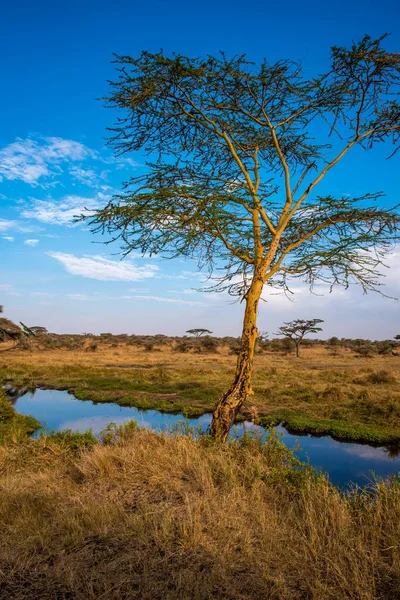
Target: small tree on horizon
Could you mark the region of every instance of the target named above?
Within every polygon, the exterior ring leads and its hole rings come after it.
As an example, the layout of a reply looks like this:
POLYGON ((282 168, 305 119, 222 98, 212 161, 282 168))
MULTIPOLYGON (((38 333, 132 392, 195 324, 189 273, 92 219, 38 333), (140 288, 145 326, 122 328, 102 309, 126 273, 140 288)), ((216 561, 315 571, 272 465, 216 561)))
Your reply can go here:
POLYGON ((317 325, 324 322, 324 321, 320 319, 304 320, 298 319, 293 321, 285 323, 279 329, 279 334, 283 336, 292 340, 295 344, 296 353, 296 357, 300 357, 300 346, 302 341, 306 335, 317 332, 322 331, 322 328, 317 325))
POLYGON ((190 329, 185 332, 195 336, 196 337, 200 337, 203 335, 208 334, 206 335, 211 335, 213 332, 207 329, 201 328, 197 328, 193 329, 190 329))
POLYGON ((364 292, 379 289, 380 268, 398 237, 400 220, 397 207, 387 208, 379 204, 382 194, 368 192, 359 197, 315 195, 320 183, 354 149, 369 149, 386 142, 391 143, 391 157, 398 150, 400 138, 400 106, 397 99, 400 77, 400 54, 387 52, 382 46, 385 36, 375 40, 367 36, 349 48, 332 47, 330 68, 322 75, 306 78, 300 65, 290 60, 254 65, 244 55, 195 58, 143 51, 139 57, 116 56, 118 77, 112 82, 107 104, 123 113, 111 130, 111 141, 117 154, 141 151, 150 156, 144 171, 127 182, 123 193, 115 196, 107 205, 86 216, 93 232, 109 233, 111 241, 119 240, 125 255, 136 249, 147 255, 159 254, 165 258, 196 257, 200 268, 206 267, 214 278, 216 291, 227 291, 245 303, 241 343, 234 380, 215 405, 210 434, 225 441, 237 413, 250 394, 257 329, 257 313, 264 286, 287 293, 292 278, 305 279, 311 289, 320 281, 329 286, 358 284, 364 292))

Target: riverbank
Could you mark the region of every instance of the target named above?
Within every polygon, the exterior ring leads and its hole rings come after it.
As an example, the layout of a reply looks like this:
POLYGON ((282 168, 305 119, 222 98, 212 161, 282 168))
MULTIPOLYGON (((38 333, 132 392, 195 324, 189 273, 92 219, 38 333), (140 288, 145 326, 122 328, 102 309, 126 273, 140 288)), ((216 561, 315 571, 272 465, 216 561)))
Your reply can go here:
POLYGON ((124 430, 108 433, 101 443, 87 436, 54 436, 0 445, 0 599, 53 598, 72 598, 79 600, 106 598, 153 600, 210 599, 317 599, 388 600, 397 597, 400 587, 400 487, 397 481, 378 484, 373 490, 343 496, 309 468, 299 465, 290 452, 273 436, 264 446, 249 438, 221 447, 185 436, 169 436, 136 429, 133 425, 124 430))
MULTIPOLYGON (((329 434, 336 439, 377 444, 395 444, 400 442, 400 356, 378 356, 371 358, 361 358, 343 349, 330 354, 325 347, 304 348, 302 358, 266 353, 255 356, 254 393, 238 418, 255 420, 267 426, 282 423, 291 431, 298 433, 329 434)), ((219 394, 228 387, 234 372, 236 357, 229 354, 228 348, 219 348, 217 352, 199 354, 174 352, 170 347, 153 348, 149 351, 123 344, 114 349, 110 344, 101 343, 95 352, 59 350, 3 353, 0 357, 0 381, 19 386, 68 389, 79 399, 100 402, 115 402, 123 406, 134 406, 140 409, 153 409, 195 417, 212 411, 219 394)))
POLYGON ((16 442, 21 440, 24 442, 27 436, 31 435, 40 428, 40 423, 33 416, 18 414, 10 403, 1 387, 0 389, 0 445, 11 441, 16 442))

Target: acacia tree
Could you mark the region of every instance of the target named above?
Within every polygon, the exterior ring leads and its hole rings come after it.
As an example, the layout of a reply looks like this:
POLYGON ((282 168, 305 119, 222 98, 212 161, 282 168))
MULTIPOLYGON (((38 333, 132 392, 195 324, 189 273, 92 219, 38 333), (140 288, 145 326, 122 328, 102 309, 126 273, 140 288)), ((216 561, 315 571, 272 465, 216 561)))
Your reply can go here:
POLYGON ((398 210, 380 207, 381 193, 369 193, 357 198, 315 195, 317 187, 328 173, 355 148, 370 148, 387 141, 393 143, 392 154, 397 150, 400 137, 400 107, 396 99, 400 74, 400 55, 387 52, 382 46, 383 38, 374 40, 367 36, 349 48, 332 47, 331 65, 325 74, 307 80, 300 66, 289 60, 255 65, 242 56, 193 58, 144 52, 137 58, 116 55, 118 77, 112 83, 107 105, 123 112, 111 131, 111 142, 117 154, 140 150, 149 156, 145 172, 126 183, 124 191, 90 216, 92 231, 108 233, 111 241, 119 240, 124 253, 139 249, 143 254, 159 254, 168 258, 181 256, 194 257, 213 274, 219 269, 213 288, 238 296, 245 304, 241 347, 233 383, 217 402, 210 431, 213 436, 224 441, 240 407, 251 392, 251 377, 257 332, 257 311, 264 285, 287 292, 291 277, 305 277, 311 289, 317 281, 346 287, 354 281, 366 290, 379 290, 379 269, 399 231, 398 210))
POLYGON ((293 321, 285 323, 279 329, 279 333, 287 338, 289 338, 294 341, 295 345, 296 352, 296 356, 299 357, 300 353, 300 345, 304 337, 308 334, 317 332, 322 331, 322 327, 317 326, 325 321, 318 319, 306 320, 298 319, 293 321))
POLYGON ((193 329, 190 329, 185 332, 195 336, 196 337, 201 337, 201 336, 206 334, 211 335, 213 332, 207 329, 201 328, 197 328, 193 329))

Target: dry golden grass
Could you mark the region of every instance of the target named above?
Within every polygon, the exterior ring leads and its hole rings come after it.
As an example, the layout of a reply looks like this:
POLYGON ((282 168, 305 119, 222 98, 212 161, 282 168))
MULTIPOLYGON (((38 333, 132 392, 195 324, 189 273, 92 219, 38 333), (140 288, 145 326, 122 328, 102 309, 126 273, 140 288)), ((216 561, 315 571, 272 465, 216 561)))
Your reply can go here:
POLYGON ((367 494, 345 498, 323 480, 306 471, 296 474, 284 449, 274 441, 262 449, 253 441, 243 446, 217 447, 182 436, 175 438, 146 431, 133 431, 114 445, 73 452, 48 439, 0 448, 0 600, 73 600, 127 599, 154 600, 210 599, 339 600, 393 600, 400 597, 400 485, 380 484, 374 496, 367 494))

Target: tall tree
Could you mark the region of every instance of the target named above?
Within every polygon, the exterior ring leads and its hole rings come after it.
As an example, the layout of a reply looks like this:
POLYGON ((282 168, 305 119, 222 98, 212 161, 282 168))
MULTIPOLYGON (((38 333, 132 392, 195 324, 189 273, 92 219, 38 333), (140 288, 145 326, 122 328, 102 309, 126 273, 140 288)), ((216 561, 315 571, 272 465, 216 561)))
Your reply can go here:
POLYGON ((323 330, 318 325, 325 321, 319 319, 306 320, 298 319, 293 321, 285 323, 279 329, 279 334, 291 339, 295 342, 296 356, 299 357, 300 355, 300 346, 302 341, 305 336, 311 333, 316 333, 323 330))
POLYGON ((123 192, 90 217, 92 230, 110 234, 112 240, 119 240, 125 254, 134 249, 171 258, 179 256, 196 257, 200 266, 219 273, 214 289, 238 296, 245 304, 241 347, 233 383, 217 402, 210 433, 224 441, 240 407, 251 392, 251 378, 256 339, 258 307, 264 285, 287 292, 291 277, 304 277, 312 288, 319 280, 331 286, 358 283, 364 291, 379 290, 379 269, 399 232, 399 216, 396 208, 389 209, 379 206, 380 193, 369 193, 357 198, 315 195, 318 186, 327 174, 355 148, 370 148, 384 142, 392 142, 391 155, 395 154, 400 142, 400 106, 395 95, 399 92, 400 55, 387 52, 382 46, 385 37, 375 40, 367 36, 347 49, 333 46, 331 66, 325 74, 307 80, 300 66, 290 60, 254 65, 243 56, 193 58, 144 52, 137 58, 116 55, 118 77, 111 85, 108 105, 123 112, 110 134, 117 155, 140 150, 150 156, 144 174, 131 178, 123 192))

